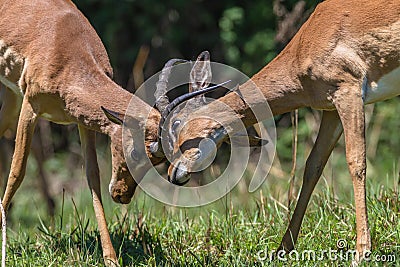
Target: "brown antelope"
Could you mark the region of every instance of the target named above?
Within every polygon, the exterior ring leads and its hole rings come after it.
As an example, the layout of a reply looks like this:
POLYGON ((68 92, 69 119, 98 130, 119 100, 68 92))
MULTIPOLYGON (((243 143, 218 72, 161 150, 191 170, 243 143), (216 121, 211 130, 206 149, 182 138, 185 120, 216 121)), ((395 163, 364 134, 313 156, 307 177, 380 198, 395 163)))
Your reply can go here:
MULTIPOLYGON (((2 205, 7 209, 13 196, 24 178, 29 151, 35 126, 39 117, 61 124, 78 124, 87 177, 99 230, 104 259, 107 266, 118 266, 118 261, 108 231, 101 199, 100 181, 95 144, 95 131, 107 134, 111 138, 112 175, 109 187, 110 194, 115 202, 125 204, 130 202, 137 185, 136 181, 141 179, 152 164, 160 163, 164 158, 163 153, 152 153, 157 142, 160 113, 140 99, 122 88, 112 81, 112 71, 106 51, 100 39, 88 21, 70 0, 54 0, 50 1, 40 0, 30 2, 17 0, 13 1, 0 1, 0 8, 3 15, 0 19, 0 82, 7 87, 3 96, 3 102, 0 112, 0 138, 8 128, 13 130, 18 120, 14 153, 2 205), (122 128, 119 124, 123 123, 124 115, 128 118, 131 126, 135 127, 136 132, 144 134, 144 139, 140 134, 134 136, 133 143, 140 149, 130 151, 136 168, 128 170, 123 151, 122 140, 122 128), (130 113, 125 115, 128 105, 130 113)), ((183 60, 171 60, 166 63, 157 87, 166 85, 170 67, 183 60)), ((212 88, 184 96, 181 101, 212 90, 212 88)), ((168 98, 164 102, 168 104, 168 98)))
MULTIPOLYGON (((7 87, 0 113, 0 137, 8 127, 12 129, 18 120, 14 153, 3 202, 6 210, 24 177, 34 129, 39 117, 58 123, 65 124, 75 123, 78 125, 86 169, 86 175, 91 193, 98 226, 105 263, 109 266, 117 266, 118 262, 107 227, 101 199, 99 172, 95 144, 95 131, 109 135, 111 139, 112 163, 112 175, 109 190, 113 200, 119 203, 130 203, 137 184, 128 170, 124 157, 121 139, 122 127, 111 122, 107 116, 114 119, 105 108, 112 108, 113 114, 122 117, 130 101, 133 112, 130 116, 146 137, 144 154, 155 164, 161 161, 162 157, 153 156, 149 149, 150 144, 157 140, 157 133, 160 113, 138 98, 120 87, 112 81, 112 71, 106 51, 100 39, 88 21, 70 0, 3 1, 0 5, 2 15, 0 19, 0 81, 7 87), (146 123, 138 123, 147 118, 146 123), (102 105, 106 113, 101 110, 102 105)), ((139 158, 133 171, 136 178, 140 178, 150 167, 148 162, 139 158)))
MULTIPOLYGON (((303 107, 309 107, 323 111, 322 119, 317 139, 307 161, 303 179, 303 184, 298 202, 288 228, 282 240, 280 248, 289 251, 293 249, 312 192, 337 141, 344 130, 346 149, 346 157, 353 183, 355 200, 357 241, 357 261, 361 259, 366 251, 372 249, 367 217, 365 180, 366 176, 366 154, 364 105, 395 97, 400 94, 400 4, 396 1, 370 0, 352 1, 327 0, 319 5, 284 50, 272 61, 247 82, 239 87, 239 92, 232 92, 219 99, 231 109, 230 114, 215 101, 189 112, 183 109, 172 116, 170 122, 170 142, 173 142, 173 153, 182 152, 181 156, 175 158, 168 171, 171 181, 178 184, 186 182, 193 166, 197 164, 198 159, 203 159, 211 151, 201 151, 197 146, 202 139, 211 138, 220 142, 227 138, 227 133, 220 130, 224 121, 228 124, 232 116, 239 117, 247 128, 257 122, 250 108, 258 105, 262 99, 255 98, 250 84, 254 83, 262 92, 274 115, 285 113, 303 107), (219 114, 221 124, 213 120, 204 118, 208 114, 219 114), (245 96, 246 103, 241 96, 245 96)), ((203 80, 207 80, 208 71, 204 71, 203 80)))

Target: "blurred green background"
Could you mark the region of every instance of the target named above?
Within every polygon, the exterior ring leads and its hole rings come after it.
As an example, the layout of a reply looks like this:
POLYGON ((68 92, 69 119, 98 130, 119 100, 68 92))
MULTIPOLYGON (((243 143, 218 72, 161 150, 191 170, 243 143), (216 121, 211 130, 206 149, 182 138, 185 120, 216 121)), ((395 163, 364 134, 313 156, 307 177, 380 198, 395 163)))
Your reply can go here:
MULTIPOLYGON (((115 80, 124 87, 128 84, 129 76, 140 49, 143 45, 150 50, 144 69, 145 78, 159 71, 167 60, 173 57, 188 59, 195 59, 202 50, 209 50, 213 61, 225 63, 241 70, 248 75, 252 75, 273 58, 282 47, 281 43, 274 40, 279 19, 276 13, 284 17, 285 10, 279 10, 274 13, 274 7, 291 11, 299 1, 295 0, 283 1, 235 1, 231 0, 205 1, 198 0, 194 1, 175 0, 169 1, 150 0, 146 1, 122 0, 79 0, 74 2, 90 21, 102 39, 109 54, 115 73, 115 80)), ((296 30, 307 17, 312 9, 320 1, 309 1, 301 7, 300 18, 291 25, 296 30)))

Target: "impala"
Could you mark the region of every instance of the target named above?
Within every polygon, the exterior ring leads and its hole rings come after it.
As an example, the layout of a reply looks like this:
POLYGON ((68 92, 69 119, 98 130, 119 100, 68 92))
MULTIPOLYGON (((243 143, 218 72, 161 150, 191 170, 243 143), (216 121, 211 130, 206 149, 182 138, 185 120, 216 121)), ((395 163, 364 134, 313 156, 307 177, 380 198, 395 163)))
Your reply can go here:
MULTIPOLYGON (((1 1, 0 7, 3 15, 0 19, 0 82, 7 87, 3 96, 3 102, 0 112, 0 138, 8 128, 14 131, 17 121, 15 148, 2 206, 6 209, 24 177, 34 129, 39 117, 61 124, 78 124, 87 177, 99 230, 104 260, 107 266, 118 266, 118 260, 109 235, 101 199, 100 181, 95 144, 95 131, 107 134, 111 138, 112 176, 109 187, 110 194, 115 202, 126 204, 130 202, 138 182, 152 165, 161 162, 164 158, 164 153, 155 153, 154 146, 157 142, 160 112, 122 88, 112 81, 112 71, 106 51, 100 39, 88 21, 70 0, 55 0, 51 1, 39 0, 31 2, 17 1, 1 1), (133 143, 141 148, 133 159, 135 164, 134 169, 128 169, 124 156, 122 141, 122 126, 125 116, 138 135, 133 135, 133 143), (129 114, 125 114, 129 105, 129 114)), ((166 85, 171 66, 183 61, 173 59, 166 63, 159 80, 158 87, 166 85)), ((180 101, 170 103, 169 108, 189 98, 212 90, 207 88, 201 92, 185 95, 180 101)))
MULTIPOLYGON (((110 239, 102 204, 99 174, 95 144, 95 131, 110 135, 112 158, 112 176, 109 188, 113 200, 119 203, 129 203, 137 185, 129 171, 124 157, 121 137, 122 127, 110 121, 115 119, 110 113, 121 118, 131 100, 132 114, 127 115, 145 136, 144 153, 154 165, 162 160, 163 156, 157 157, 150 154, 149 145, 156 142, 160 112, 112 82, 112 71, 106 51, 100 39, 88 21, 72 2, 67 0, 6 1, 2 0, 0 6, 2 15, 0 19, 0 80, 6 87, 0 114, 0 138, 8 128, 14 131, 17 121, 15 148, 3 202, 6 210, 11 200, 24 178, 33 132, 39 117, 58 123, 65 124, 78 124, 88 183, 92 196, 93 204, 99 230, 104 260, 107 266, 118 266, 118 260, 110 239), (140 123, 147 119, 146 123, 140 123)), ((151 164, 139 158, 132 174, 138 179, 146 173, 151 164)))
MULTIPOLYGON (((297 205, 279 249, 292 250, 297 239, 302 221, 312 192, 336 143, 344 130, 346 149, 346 157, 353 184, 356 212, 357 252, 357 261, 361 260, 364 254, 372 248, 367 218, 366 197, 366 154, 364 105, 395 97, 400 94, 400 6, 398 1, 366 0, 350 1, 328 0, 319 5, 284 50, 272 61, 246 83, 240 86, 237 92, 232 92, 219 99, 233 111, 233 116, 239 117, 247 128, 257 121, 250 109, 265 100, 254 97, 252 83, 256 84, 268 103, 274 116, 303 107, 309 107, 323 111, 319 132, 315 143, 306 163, 301 191, 297 205), (246 101, 240 96, 246 96, 246 101)), ((194 110, 183 109, 172 116, 170 123, 170 141, 174 154, 183 153, 176 157, 169 169, 169 178, 173 183, 180 184, 187 182, 191 168, 212 151, 201 151, 197 146, 202 139, 211 138, 221 143, 228 137, 227 132, 220 130, 225 119, 229 122, 231 118, 220 115, 220 122, 205 118, 208 114, 227 114, 217 100, 194 110)), ((208 71, 204 71, 203 80, 207 80, 208 71)))

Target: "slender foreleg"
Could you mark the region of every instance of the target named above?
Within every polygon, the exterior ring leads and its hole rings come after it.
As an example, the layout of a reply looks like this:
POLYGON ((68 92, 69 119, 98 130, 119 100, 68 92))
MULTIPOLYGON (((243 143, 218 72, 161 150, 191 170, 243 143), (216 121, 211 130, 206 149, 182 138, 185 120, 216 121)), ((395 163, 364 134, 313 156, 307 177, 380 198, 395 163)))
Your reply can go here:
POLYGON ((317 138, 310 154, 307 160, 303 178, 303 183, 298 201, 287 230, 281 242, 279 250, 284 249, 290 252, 293 248, 298 236, 303 218, 312 193, 320 177, 328 159, 343 130, 337 111, 324 111, 322 117, 321 123, 317 138))

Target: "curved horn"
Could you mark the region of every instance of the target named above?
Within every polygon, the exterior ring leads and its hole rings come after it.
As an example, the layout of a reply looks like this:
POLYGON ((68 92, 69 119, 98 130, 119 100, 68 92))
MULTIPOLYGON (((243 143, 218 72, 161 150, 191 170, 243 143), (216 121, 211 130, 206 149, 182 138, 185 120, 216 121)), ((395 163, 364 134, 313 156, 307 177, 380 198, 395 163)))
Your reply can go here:
POLYGON ((162 113, 162 116, 160 122, 160 124, 162 120, 164 122, 167 117, 172 110, 179 105, 184 102, 200 95, 203 95, 210 92, 215 90, 224 85, 230 82, 232 80, 229 80, 210 87, 205 88, 195 91, 187 93, 174 99, 171 103, 167 105, 165 109, 162 113))
POLYGON ((163 154, 161 140, 162 140, 162 136, 163 126, 170 112, 176 107, 182 103, 195 97, 201 95, 208 93, 215 90, 224 85, 230 82, 232 80, 229 80, 222 83, 206 88, 188 93, 181 96, 175 99, 169 104, 167 105, 161 114, 161 118, 159 123, 158 134, 158 142, 155 142, 150 145, 150 151, 151 153, 157 155, 155 156, 160 156, 163 154))
POLYGON ((200 54, 197 58, 192 69, 190 73, 190 82, 189 91, 191 92, 203 89, 207 87, 210 83, 212 78, 212 75, 210 61, 210 55, 208 51, 204 51, 200 53, 200 54))
POLYGON ((200 53, 198 57, 198 61, 199 60, 205 61, 210 60, 210 53, 208 51, 204 51, 200 53))
POLYGON ((169 102, 169 100, 166 94, 167 94, 167 86, 169 77, 171 72, 172 66, 173 66, 177 64, 188 62, 186 60, 180 59, 170 59, 164 66, 159 76, 159 80, 156 84, 156 90, 154 94, 156 100, 155 103, 157 109, 161 112, 168 106, 169 102))

